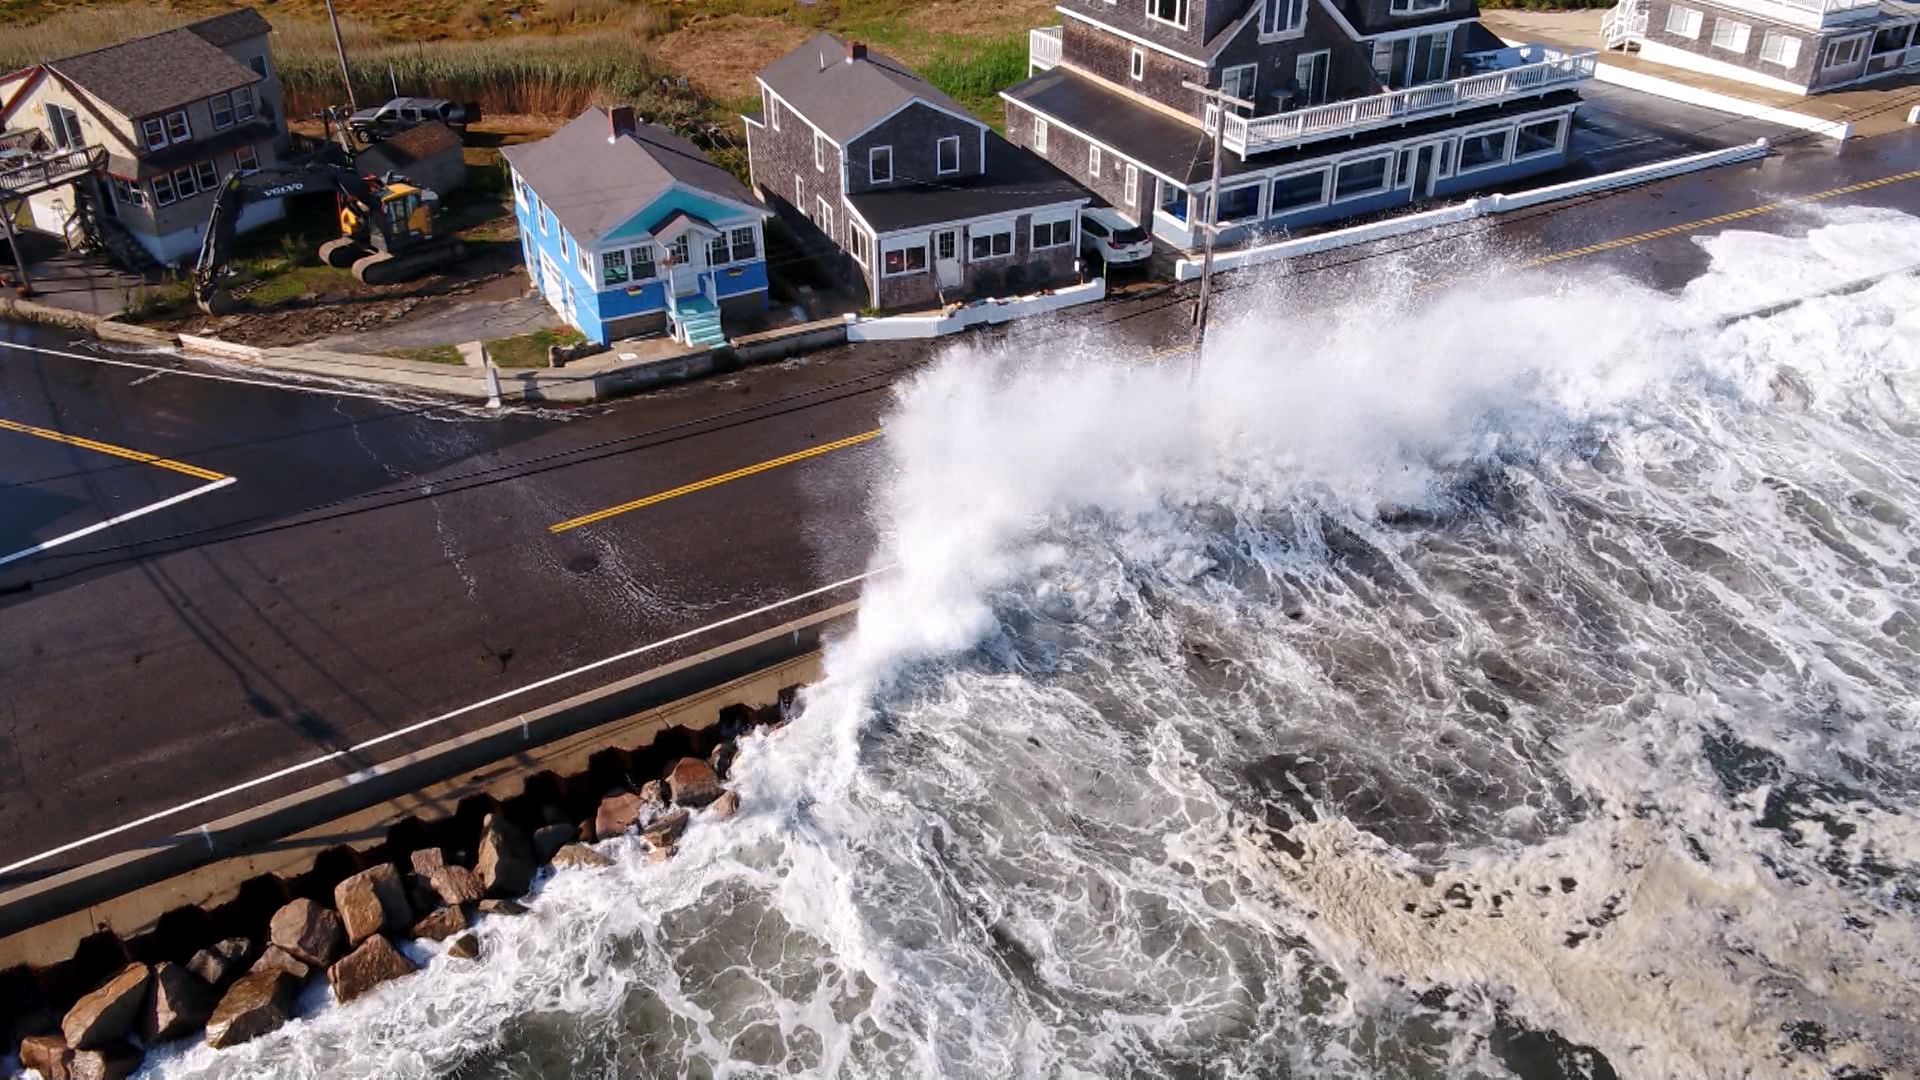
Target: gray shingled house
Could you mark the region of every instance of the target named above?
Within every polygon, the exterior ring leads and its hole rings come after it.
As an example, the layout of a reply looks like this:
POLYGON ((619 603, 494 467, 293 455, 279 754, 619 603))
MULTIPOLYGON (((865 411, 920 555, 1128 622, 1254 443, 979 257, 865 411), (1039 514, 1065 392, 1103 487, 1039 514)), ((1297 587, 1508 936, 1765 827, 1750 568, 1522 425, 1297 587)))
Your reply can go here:
POLYGON ((925 307, 976 296, 1015 294, 1074 281, 1080 210, 1091 200, 1088 193, 1063 173, 997 136, 956 102, 895 60, 823 32, 758 73, 763 112, 745 117, 753 188, 814 250, 822 251, 837 271, 861 280, 873 308, 925 307))
MULTIPOLYGON (((248 7, 78 55, 48 61, 0 77, 0 130, 38 129, 57 148, 104 147, 108 159, 104 174, 88 182, 100 215, 116 219, 155 260, 172 263, 197 251, 210 207, 211 193, 223 176, 236 169, 263 168, 275 164, 287 142, 282 93, 268 41, 271 25, 248 7)), ((34 198, 33 211, 37 226, 57 232, 76 208, 75 192, 69 188, 34 198)), ((242 230, 285 216, 281 202, 267 201, 249 206, 239 219, 242 230)))

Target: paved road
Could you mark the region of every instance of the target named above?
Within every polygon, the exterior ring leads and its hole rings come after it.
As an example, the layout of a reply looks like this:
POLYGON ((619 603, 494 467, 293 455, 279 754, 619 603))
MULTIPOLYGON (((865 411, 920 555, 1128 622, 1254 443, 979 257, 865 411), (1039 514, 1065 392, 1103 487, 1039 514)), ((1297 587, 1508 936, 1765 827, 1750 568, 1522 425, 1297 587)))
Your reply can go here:
MULTIPOLYGON (((0 568, 0 883, 14 882, 104 855, 475 727, 853 595, 850 586, 759 611, 861 573, 874 539, 864 511, 885 443, 854 439, 879 425, 892 382, 941 351, 921 344, 853 347, 594 409, 487 414, 461 407, 363 397, 321 386, 289 387, 158 357, 99 354, 56 333, 0 324, 0 361, 0 559, 118 516, 177 501, 0 568), (94 835, 571 670, 594 660, 756 610, 741 623, 486 707, 271 783, 92 841, 94 835), (555 523, 836 442, 842 446, 557 534, 555 523)), ((1720 215, 1899 175, 1920 165, 1920 134, 1909 132, 1845 149, 1798 142, 1787 155, 1606 198, 1328 256, 1293 272, 1313 293, 1338 298, 1386 255, 1451 276, 1494 261, 1525 262, 1676 227, 1680 230, 1559 261, 1556 271, 1598 264, 1671 288, 1700 271, 1693 235, 1729 227, 1794 230, 1805 218, 1789 207, 1716 223, 1720 215)), ((1151 289, 1075 315, 1106 326, 1121 354, 1181 339, 1187 318, 1180 294, 1151 289)), ((1826 202, 1920 209, 1920 180, 1832 194, 1826 202)), ((1011 329, 1014 344, 1049 341, 1044 325, 1011 329)), ((1253 293, 1227 288, 1223 311, 1253 293)))

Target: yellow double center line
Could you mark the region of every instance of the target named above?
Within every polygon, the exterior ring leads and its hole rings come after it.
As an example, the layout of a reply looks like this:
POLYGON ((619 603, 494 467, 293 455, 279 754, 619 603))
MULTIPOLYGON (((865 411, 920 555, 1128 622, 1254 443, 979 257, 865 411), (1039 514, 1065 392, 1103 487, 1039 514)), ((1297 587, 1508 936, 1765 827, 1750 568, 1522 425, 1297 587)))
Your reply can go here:
POLYGON ((559 534, 672 499, 874 440, 883 433, 875 429, 711 477, 629 502, 590 513, 549 526, 550 533, 559 534))
POLYGON ((11 431, 59 443, 106 454, 168 470, 205 481, 217 481, 227 479, 226 475, 175 460, 98 441, 0 418, 0 430, 11 431))

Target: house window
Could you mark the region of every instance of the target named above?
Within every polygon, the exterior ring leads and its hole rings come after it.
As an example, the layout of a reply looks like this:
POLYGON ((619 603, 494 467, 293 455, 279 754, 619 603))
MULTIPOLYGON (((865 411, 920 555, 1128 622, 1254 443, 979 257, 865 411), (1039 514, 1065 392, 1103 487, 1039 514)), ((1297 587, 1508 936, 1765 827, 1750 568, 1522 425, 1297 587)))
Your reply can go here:
POLYGON ((755 259, 758 255, 755 232, 751 226, 734 228, 730 232, 731 246, 731 261, 737 262, 755 259))
POLYGON ((892 241, 902 246, 882 248, 882 275, 891 277, 924 272, 928 269, 928 250, 925 237, 921 236, 908 241, 892 241))
POLYGON ((1675 5, 1669 9, 1666 22, 1666 30, 1670 33, 1691 39, 1697 39, 1700 33, 1703 17, 1700 11, 1675 5))
POLYGON ((1462 136, 1459 172, 1464 173, 1505 163, 1507 159, 1511 129, 1504 128, 1462 136))
POLYGON ((195 167, 196 180, 201 190, 213 190, 219 183, 218 169, 214 162, 210 160, 198 163, 195 167))
POLYGON ((816 133, 814 140, 814 159, 817 171, 824 173, 826 157, 825 150, 825 137, 816 133))
POLYGON ((1320 50, 1314 52, 1301 54, 1296 59, 1294 80, 1296 84, 1293 103, 1296 107, 1324 104, 1328 98, 1328 81, 1330 66, 1330 50, 1320 50))
POLYGON ((53 140, 56 146, 62 149, 71 149, 83 146, 85 141, 78 117, 74 111, 55 104, 49 103, 46 108, 53 140))
POLYGON ((1750 27, 1746 24, 1721 17, 1716 19, 1710 43, 1715 47, 1744 55, 1748 47, 1750 35, 1750 27))
POLYGON ((1001 222, 971 227, 969 231, 970 249, 970 260, 977 261, 1010 256, 1013 251, 1013 233, 1011 223, 1001 222))
POLYGON ((1269 216, 1277 216, 1323 205, 1326 201, 1326 187, 1329 170, 1325 168, 1276 178, 1272 186, 1269 216))
POLYGON ((122 206, 144 207, 148 204, 144 190, 135 184, 119 177, 110 178, 116 202, 122 206))
POLYGON ((1033 148, 1035 152, 1043 156, 1048 153, 1049 131, 1049 125, 1045 119, 1036 118, 1034 122, 1033 135, 1033 148))
POLYGON ((1140 81, 1144 79, 1145 57, 1145 51, 1137 46, 1131 50, 1130 61, 1130 78, 1135 81, 1140 81))
POLYGON ((591 262, 591 252, 584 247, 578 247, 576 264, 583 281, 591 282, 593 278, 591 262))
POLYGON ((1874 38, 1871 53, 1876 56, 1886 53, 1902 51, 1908 47, 1914 28, 1913 23, 1908 25, 1883 28, 1877 32, 1874 38))
POLYGON ((1864 47, 1868 39, 1864 35, 1833 42, 1828 46, 1824 68, 1841 67, 1857 63, 1864 55, 1864 47))
POLYGON ((214 130, 222 130, 233 125, 234 121, 234 115, 230 94, 224 93, 212 96, 209 100, 209 104, 214 130))
POLYGON ((241 88, 232 92, 232 103, 236 122, 245 122, 251 120, 255 115, 254 97, 252 91, 246 88, 241 88))
POLYGON ((166 115, 165 120, 168 142, 177 143, 189 140, 192 136, 188 115, 185 110, 177 110, 166 115))
POLYGON ((1091 178, 1099 178, 1101 174, 1102 158, 1101 148, 1096 144, 1089 144, 1088 172, 1091 178))
POLYGON ((1034 221, 1031 227, 1031 249, 1036 250, 1067 245, 1073 242, 1071 218, 1048 222, 1034 221))
POLYGON ((1123 201, 1126 206, 1132 207, 1137 204, 1136 190, 1138 185, 1138 174, 1136 166, 1130 162, 1125 165, 1123 189, 1123 201))
POLYGON ((1564 117, 1556 117, 1551 119, 1518 125, 1516 131, 1513 157, 1515 161, 1553 152, 1559 149, 1564 117))
POLYGON ((869 179, 872 184, 887 184, 892 182, 893 176, 891 146, 881 146, 871 148, 869 152, 869 179))
POLYGON ((869 268, 871 264, 871 241, 869 237, 856 227, 850 231, 850 252, 857 263, 864 268, 869 268))
POLYGON ((1179 222, 1184 223, 1188 220, 1189 196, 1185 189, 1160 180, 1159 185, 1159 211, 1179 222))
POLYGON ((1392 88, 1403 88, 1425 82, 1437 81, 1445 78, 1451 40, 1451 32, 1435 32, 1379 40, 1374 43, 1372 60, 1375 72, 1383 84, 1392 88))
POLYGON ((823 231, 830 237, 835 236, 833 209, 823 196, 817 199, 817 222, 823 231))
POLYGON ((195 181, 194 171, 190 168, 182 168, 174 171, 172 175, 173 184, 177 198, 183 200, 197 194, 199 189, 195 181))
POLYGON ((1230 96, 1252 102, 1257 91, 1258 64, 1247 64, 1229 67, 1223 70, 1221 90, 1230 96))
POLYGON ((155 204, 163 208, 174 203, 176 199, 171 179, 167 176, 161 175, 153 178, 151 182, 155 204))
POLYGON ((571 251, 570 237, 563 228, 560 238, 559 249, 563 260, 570 260, 572 256, 571 251))
POLYGON ((654 246, 650 243, 628 248, 628 266, 632 283, 636 284, 652 279, 656 274, 654 246))
POLYGON ((804 212, 804 199, 805 187, 803 175, 796 172, 794 179, 794 206, 804 212))
POLYGON ((727 264, 730 260, 730 250, 727 237, 723 234, 709 239, 708 243, 707 262, 708 266, 721 266, 727 264))
POLYGON ((1393 156, 1389 154, 1340 164, 1336 170, 1333 195, 1336 202, 1359 198, 1387 190, 1389 179, 1389 166, 1393 156))
POLYGON ((688 262, 690 255, 689 237, 684 232, 667 244, 668 266, 677 266, 684 265, 688 262))
POLYGON ((1307 0, 1262 0, 1262 8, 1260 34, 1266 36, 1285 34, 1300 30, 1303 26, 1307 0))
POLYGON ((624 248, 602 252, 602 284, 609 286, 625 284, 630 280, 627 252, 624 248))
POLYGON ((957 245, 957 230, 949 229, 940 232, 935 235, 936 258, 941 261, 950 261, 956 259, 957 245))
POLYGON ((1449 0, 1391 0, 1390 12, 1395 15, 1412 15, 1429 13, 1443 10, 1448 6, 1449 0))
POLYGON ((960 136, 941 137, 936 143, 936 170, 938 175, 957 173, 960 168, 960 136))
POLYGON ((236 169, 242 171, 254 171, 258 169, 259 165, 256 151, 251 147, 240 147, 235 154, 236 169))
POLYGON ((764 109, 771 129, 776 132, 781 131, 777 99, 773 97, 771 91, 763 88, 764 109))
POLYGON ((1259 217, 1262 184, 1251 184, 1224 190, 1220 194, 1217 223, 1229 223, 1250 220, 1259 217))
POLYGON ((1773 30, 1768 30, 1763 36, 1760 52, 1761 60, 1791 69, 1797 64, 1800 42, 1798 38, 1773 30))
POLYGON ((268 63, 266 55, 257 55, 250 58, 249 65, 252 70, 263 78, 269 77, 268 63))
POLYGON ((1146 14, 1151 19, 1173 25, 1183 29, 1187 29, 1189 9, 1189 0, 1146 0, 1146 14))
POLYGON ((163 121, 158 118, 143 120, 142 129, 147 149, 154 150, 164 148, 167 144, 166 129, 163 121))

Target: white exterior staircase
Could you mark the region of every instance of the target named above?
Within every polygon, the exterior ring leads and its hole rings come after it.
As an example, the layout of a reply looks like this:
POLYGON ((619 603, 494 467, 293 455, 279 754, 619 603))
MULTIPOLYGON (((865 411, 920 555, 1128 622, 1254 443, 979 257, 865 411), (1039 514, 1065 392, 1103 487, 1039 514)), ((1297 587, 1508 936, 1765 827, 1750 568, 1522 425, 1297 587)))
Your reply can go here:
POLYGON ((1648 23, 1648 0, 1620 0, 1603 19, 1603 39, 1608 50, 1627 50, 1637 46, 1644 37, 1648 23))

